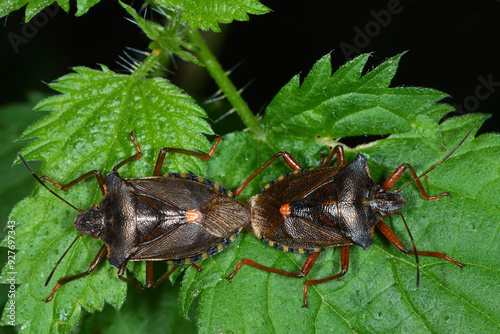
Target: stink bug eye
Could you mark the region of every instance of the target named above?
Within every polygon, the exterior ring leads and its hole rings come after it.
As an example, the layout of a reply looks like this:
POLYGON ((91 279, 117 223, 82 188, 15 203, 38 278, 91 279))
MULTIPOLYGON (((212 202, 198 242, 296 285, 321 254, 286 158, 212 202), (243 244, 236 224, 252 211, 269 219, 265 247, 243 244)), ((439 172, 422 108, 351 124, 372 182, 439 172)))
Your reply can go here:
POLYGON ((263 270, 290 277, 301 278, 308 275, 322 250, 331 247, 341 247, 341 271, 335 275, 319 279, 306 281, 303 289, 304 299, 304 307, 308 307, 307 292, 309 286, 326 282, 342 277, 348 271, 349 261, 349 246, 358 245, 366 249, 372 245, 374 230, 376 226, 397 249, 406 254, 415 255, 417 268, 417 288, 419 283, 419 255, 444 259, 457 265, 462 268, 463 264, 441 252, 417 251, 412 235, 402 214, 398 211, 404 204, 404 199, 399 192, 412 183, 416 183, 424 200, 436 200, 450 194, 444 193, 432 197, 427 194, 419 179, 425 175, 447 159, 463 144, 472 131, 470 131, 452 151, 418 177, 411 165, 404 163, 393 172, 380 187, 370 177, 366 158, 360 154, 350 163, 345 163, 344 152, 342 146, 336 146, 325 161, 322 157, 318 168, 305 169, 287 152, 278 153, 256 171, 237 189, 237 193, 241 192, 258 174, 281 156, 294 172, 283 175, 268 184, 255 196, 248 201, 251 213, 251 223, 247 229, 257 237, 270 246, 289 252, 309 254, 300 272, 296 274, 279 269, 265 266, 249 259, 242 259, 227 278, 231 280, 244 264, 263 270), (413 250, 408 250, 382 219, 392 214, 400 216, 403 221, 412 242, 413 250), (398 190, 390 191, 396 182, 407 168, 415 179, 398 190), (337 167, 328 167, 335 154, 337 158, 337 167))

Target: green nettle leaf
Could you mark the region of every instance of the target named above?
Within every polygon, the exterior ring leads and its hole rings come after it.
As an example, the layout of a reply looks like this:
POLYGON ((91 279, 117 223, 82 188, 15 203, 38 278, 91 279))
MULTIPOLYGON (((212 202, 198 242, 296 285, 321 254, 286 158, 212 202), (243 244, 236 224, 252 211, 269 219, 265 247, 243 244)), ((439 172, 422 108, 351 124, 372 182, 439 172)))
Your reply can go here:
POLYGON ((254 14, 256 15, 269 13, 270 9, 256 0, 158 0, 157 3, 173 9, 182 13, 182 22, 188 22, 193 29, 212 30, 216 32, 221 32, 218 23, 229 23, 234 20, 245 21, 249 20, 248 14, 254 14))
MULTIPOLYGON (((200 332, 272 333, 391 332, 409 333, 436 332, 442 333, 499 332, 500 310, 498 277, 500 258, 497 248, 499 243, 497 230, 500 219, 500 171, 500 138, 499 134, 474 135, 488 116, 479 114, 458 117, 438 122, 452 108, 445 104, 436 104, 445 94, 431 89, 406 87, 388 88, 396 70, 400 55, 388 60, 364 75, 363 71, 368 55, 363 55, 348 63, 332 74, 329 55, 320 60, 300 85, 298 75, 285 85, 270 104, 261 123, 268 133, 265 141, 258 141, 249 133, 236 133, 225 136, 215 155, 209 162, 209 175, 233 190, 277 151, 288 150, 303 167, 317 167, 322 154, 327 154, 338 138, 367 134, 389 134, 388 138, 352 148, 346 147, 346 161, 351 161, 358 152, 367 157, 372 178, 380 184, 403 162, 410 163, 420 174, 452 150, 470 129, 472 134, 453 156, 421 180, 430 195, 448 192, 453 196, 433 201, 424 201, 416 185, 412 184, 401 192, 405 199, 405 205, 401 210, 410 227, 418 250, 442 251, 467 265, 464 269, 442 259, 420 256, 420 288, 416 287, 416 258, 400 253, 378 230, 374 236, 374 245, 365 252, 361 247, 351 246, 349 272, 342 278, 309 287, 309 309, 302 308, 303 299, 302 290, 305 280, 324 278, 340 272, 340 248, 324 250, 307 278, 297 279, 271 273, 244 265, 230 283, 225 279, 242 258, 248 258, 264 265, 296 273, 300 272, 307 256, 280 251, 265 244, 249 233, 244 233, 224 253, 202 262, 205 271, 200 275, 188 270, 184 276, 180 297, 181 308, 186 315, 192 302, 199 298, 197 324, 200 332)), ((243 193, 242 199, 253 195, 267 183, 290 170, 280 158, 249 185, 250 191, 243 193)), ((411 241, 399 216, 390 216, 384 220, 406 246, 411 248, 411 241)), ((394 190, 412 180, 410 173, 406 172, 396 184, 394 190)))
POLYGON ((78 332, 83 333, 130 334, 142 333, 155 334, 174 334, 181 333, 185 334, 196 333, 196 325, 183 317, 179 311, 178 295, 180 286, 178 285, 173 286, 168 283, 158 285, 155 289, 147 289, 139 293, 134 288, 128 291, 127 299, 119 310, 117 310, 106 304, 104 311, 89 315, 81 320, 81 325, 78 332), (86 321, 88 317, 90 321, 86 321))
POLYGON ((329 56, 322 58, 314 67, 301 85, 299 75, 295 76, 277 95, 269 105, 262 125, 276 136, 291 136, 299 140, 317 136, 334 138, 363 135, 372 135, 407 132, 415 121, 417 116, 429 114, 436 122, 446 113, 452 110, 451 106, 442 105, 439 111, 434 110, 434 104, 448 95, 432 89, 415 87, 388 87, 396 71, 401 55, 393 57, 362 77, 362 71, 369 55, 362 55, 347 63, 332 75, 331 61, 329 56))
MULTIPOLYGON (((186 149, 207 151, 211 146, 203 134, 211 134, 212 130, 203 118, 206 114, 191 98, 164 79, 148 79, 135 74, 129 75, 118 75, 102 65, 101 71, 80 67, 74 69, 76 73, 65 75, 49 86, 62 94, 43 99, 36 108, 40 110, 53 110, 51 114, 33 125, 25 131, 22 138, 38 138, 21 151, 27 160, 43 160, 41 174, 49 175, 55 182, 66 183, 91 170, 98 170, 106 174, 117 164, 137 152, 128 135, 132 130, 142 147, 143 157, 122 167, 119 171, 123 177, 142 177, 151 175, 159 150, 164 147, 181 147, 186 149)), ((52 302, 43 302, 59 278, 81 272, 87 269, 103 243, 88 236, 81 238, 70 251, 56 271, 49 286, 44 286, 45 281, 56 262, 78 233, 72 223, 76 215, 75 211, 37 184, 31 195, 14 208, 9 219, 16 222, 16 282, 19 286, 16 292, 16 323, 21 325, 21 332, 46 333, 69 332, 79 320, 82 306, 90 312, 103 309, 105 301, 118 309, 125 300, 127 287, 117 276, 117 269, 112 267, 105 261, 89 276, 61 287, 52 302)), ((88 210, 92 204, 97 204, 103 198, 96 179, 92 176, 65 192, 59 191, 60 195, 77 207, 88 210)), ((205 163, 194 157, 176 154, 167 157, 164 170, 205 174, 205 163)), ((5 267, 0 277, 0 282, 5 283, 9 276, 10 268, 5 267)), ((130 265, 135 275, 144 276, 142 267, 130 265)), ((5 311, 1 323, 6 324, 9 320, 5 311)), ((7 246, 7 240, 3 240, 2 247, 7 246)))
MULTIPOLYGON (((0 18, 26 5, 25 16, 25 22, 31 21, 31 18, 46 8, 55 3, 68 13, 70 6, 70 0, 9 0, 0 2, 0 18)), ((86 13, 89 9, 101 0, 77 0, 77 11, 75 14, 76 16, 80 16, 86 13)))

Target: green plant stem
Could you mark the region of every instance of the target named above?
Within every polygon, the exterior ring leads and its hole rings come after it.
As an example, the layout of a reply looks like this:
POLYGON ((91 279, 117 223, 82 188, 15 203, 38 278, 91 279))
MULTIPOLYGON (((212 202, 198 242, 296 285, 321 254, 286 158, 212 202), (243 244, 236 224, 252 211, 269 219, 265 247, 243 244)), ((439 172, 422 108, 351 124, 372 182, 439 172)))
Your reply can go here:
POLYGON ((142 78, 148 75, 148 74, 153 68, 157 63, 160 56, 159 52, 158 54, 153 51, 146 58, 134 71, 132 75, 136 77, 142 78))
POLYGON ((252 112, 248 106, 219 63, 206 44, 204 39, 198 31, 195 30, 190 32, 189 37, 192 43, 194 43, 198 48, 198 55, 200 59, 206 67, 208 71, 228 100, 234 108, 244 123, 257 139, 265 139, 265 134, 256 116, 252 112))

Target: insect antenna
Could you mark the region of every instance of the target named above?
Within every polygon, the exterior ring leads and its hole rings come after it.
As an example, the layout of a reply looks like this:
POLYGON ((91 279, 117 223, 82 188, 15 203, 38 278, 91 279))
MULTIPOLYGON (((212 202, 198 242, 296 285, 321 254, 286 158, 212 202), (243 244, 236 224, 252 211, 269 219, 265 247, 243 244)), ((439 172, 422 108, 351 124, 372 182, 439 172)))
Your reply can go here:
POLYGON ((43 186, 52 194, 77 211, 81 213, 85 211, 86 210, 79 209, 67 201, 57 194, 46 185, 32 170, 28 164, 24 159, 21 154, 22 153, 18 153, 18 155, 21 160, 25 166, 36 180, 43 186))
POLYGON ((81 233, 77 235, 77 236, 70 245, 61 257, 56 264, 48 277, 47 282, 46 280, 45 285, 46 287, 49 283, 56 269, 63 259, 70 249, 74 244, 77 240, 79 238, 84 235, 85 235, 85 233, 81 233))
MULTIPOLYGON (((46 185, 32 170, 28 164, 19 152, 18 155, 21 160, 25 166, 36 180, 43 186, 51 193, 55 196, 74 209, 79 212, 84 212, 84 210, 76 208, 76 207, 67 201, 57 194, 46 185)), ((77 240, 79 238, 84 235, 86 234, 84 233, 80 233, 73 241, 58 261, 51 272, 45 284, 45 286, 47 286, 51 279, 56 269, 69 250, 74 244, 77 240)))
MULTIPOLYGON (((43 186, 51 193, 65 203, 77 211, 81 213, 85 211, 84 210, 76 208, 76 207, 67 201, 57 194, 44 183, 32 170, 28 164, 19 152, 18 155, 21 160, 25 166, 36 180, 43 186)), ((77 240, 79 238, 84 235, 86 234, 84 233, 80 233, 74 240, 67 249, 58 261, 51 272, 45 284, 45 286, 47 286, 51 279, 56 269, 64 257, 77 240)))
POLYGON ((455 148, 450 152, 443 158, 423 173, 421 175, 414 179, 404 186, 394 191, 395 193, 399 192, 418 180, 427 174, 434 169, 440 164, 444 162, 446 160, 454 153, 455 153, 458 148, 464 143, 471 133, 473 129, 471 129, 455 148))

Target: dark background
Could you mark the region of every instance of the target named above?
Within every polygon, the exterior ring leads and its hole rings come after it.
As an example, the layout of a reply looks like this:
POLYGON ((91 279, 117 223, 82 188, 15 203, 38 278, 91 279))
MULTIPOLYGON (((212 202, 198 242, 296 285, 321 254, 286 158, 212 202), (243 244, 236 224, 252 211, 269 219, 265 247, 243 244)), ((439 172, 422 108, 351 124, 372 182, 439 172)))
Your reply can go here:
MULTIPOLYGON (((482 128, 482 132, 499 132, 500 72, 498 61, 500 2, 496 1, 356 1, 311 1, 298 5, 290 5, 285 1, 263 0, 273 11, 265 16, 250 16, 250 22, 236 22, 221 26, 222 34, 207 33, 206 37, 225 69, 233 69, 231 78, 238 88, 246 87, 243 97, 255 113, 262 113, 279 89, 298 73, 305 75, 315 62, 327 53, 332 52, 333 68, 337 68, 360 53, 371 52, 370 69, 387 58, 406 51, 392 86, 421 86, 437 89, 451 95, 445 102, 458 106, 461 111, 450 115, 475 112, 489 113, 493 115, 482 128), (484 87, 484 80, 494 82, 489 88, 484 87), (384 19, 383 25, 377 21, 376 16, 384 19), (346 56, 345 47, 351 48, 346 56)), ((10 167, 17 151, 24 143, 13 143, 25 127, 35 121, 42 114, 30 112, 27 106, 19 107, 19 103, 27 101, 30 92, 40 92, 46 95, 53 94, 46 84, 71 71, 74 66, 97 68, 97 64, 104 64, 117 72, 127 72, 117 63, 127 47, 146 51, 149 42, 140 29, 126 19, 128 15, 116 1, 102 1, 83 16, 76 18, 74 1, 69 15, 54 5, 31 20, 31 26, 24 25, 24 10, 20 10, 0 20, 0 70, 2 74, 0 100, 0 136, 2 140, 0 152, 0 197, 5 198, 0 206, 0 227, 4 225, 11 207, 28 193, 33 181, 21 166, 10 167)), ((200 101, 209 112, 209 116, 213 121, 231 108, 225 103, 204 103, 218 90, 203 69, 176 59, 177 68, 171 67, 175 75, 167 73, 167 77, 200 101)), ((220 124, 240 121, 235 114, 214 125, 215 131, 222 135, 229 130, 220 124)), ((0 305, 7 294, 0 288, 0 305)), ((132 56, 140 58, 139 54, 127 50, 132 56)), ((4 252, 0 252, 0 262, 4 261, 4 252)), ((139 10, 141 2, 136 2, 135 7, 139 10)), ((31 102, 44 96, 39 94, 31 102)))
MULTIPOLYGON (((262 112, 279 89, 294 75, 300 72, 305 75, 315 61, 332 51, 334 69, 360 53, 373 52, 372 66, 396 54, 406 51, 392 86, 421 86, 434 88, 447 93, 452 97, 445 102, 461 105, 464 112, 482 112, 494 114, 482 130, 490 132, 499 130, 497 109, 500 99, 500 75, 497 50, 500 27, 497 20, 500 16, 500 3, 496 1, 457 2, 453 1, 386 1, 313 2, 292 6, 283 1, 262 1, 274 11, 262 16, 250 15, 250 22, 236 22, 222 26, 222 34, 209 33, 207 37, 214 46, 225 69, 234 69, 231 78, 238 88, 246 86, 243 96, 254 112, 262 112), (488 97, 475 98, 477 86, 481 84, 478 76, 498 82, 488 97), (396 7, 382 26, 374 17, 396 7), (347 59, 341 45, 353 47, 347 59), (358 31, 368 31, 367 39, 360 39, 358 31)), ((127 46, 145 51, 148 41, 138 27, 125 19, 128 15, 117 2, 103 1, 81 17, 74 17, 74 4, 69 14, 53 6, 34 19, 35 31, 23 27, 24 11, 18 11, 1 20, 4 26, 0 31, 2 83, 0 105, 25 99, 28 89, 51 93, 46 84, 69 72, 71 67, 83 65, 95 68, 102 63, 117 71, 125 71, 117 62, 127 46), (28 38, 14 49, 8 34, 28 38)), ((169 77, 189 93, 202 101, 216 92, 216 87, 208 80, 200 80, 198 70, 178 59, 176 76, 169 77)), ((480 88, 479 92, 487 95, 488 91, 480 88)), ((140 56, 129 51, 132 56, 140 56)))

